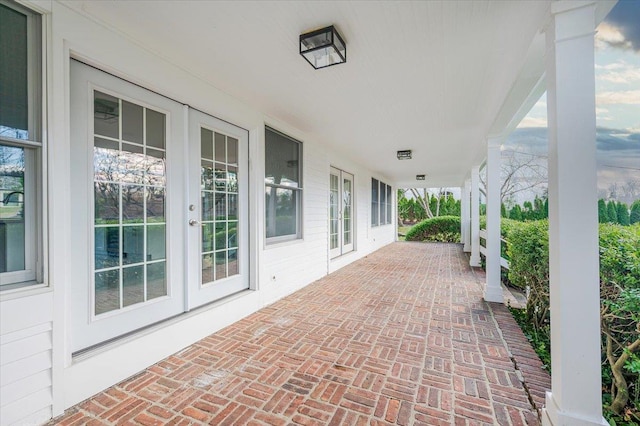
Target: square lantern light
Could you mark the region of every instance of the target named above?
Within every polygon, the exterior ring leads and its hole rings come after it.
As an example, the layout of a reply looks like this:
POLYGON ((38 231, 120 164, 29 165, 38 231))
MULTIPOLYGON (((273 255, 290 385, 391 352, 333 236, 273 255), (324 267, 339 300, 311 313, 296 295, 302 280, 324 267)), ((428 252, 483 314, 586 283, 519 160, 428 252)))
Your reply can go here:
POLYGON ((408 160, 412 158, 412 151, 410 150, 401 150, 397 151, 397 159, 400 160, 408 160))
POLYGON ((424 181, 426 177, 426 175, 424 174, 420 174, 416 175, 416 180, 420 181, 424 181))
POLYGON ((300 35, 300 54, 316 69, 318 69, 346 62, 346 44, 333 25, 328 27, 313 31, 300 35))

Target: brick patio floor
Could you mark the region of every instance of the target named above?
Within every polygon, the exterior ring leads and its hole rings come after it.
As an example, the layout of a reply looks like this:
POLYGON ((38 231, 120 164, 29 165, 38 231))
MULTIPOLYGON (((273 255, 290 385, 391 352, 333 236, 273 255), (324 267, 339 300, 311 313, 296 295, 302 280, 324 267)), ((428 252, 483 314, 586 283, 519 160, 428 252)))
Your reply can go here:
POLYGON ((393 243, 177 353, 129 379, 68 410, 65 415, 49 423, 62 425, 101 424, 185 425, 192 424, 233 425, 371 425, 388 424, 411 425, 538 425, 534 404, 540 404, 550 379, 504 306, 483 302, 480 277, 471 270, 459 244, 393 243))

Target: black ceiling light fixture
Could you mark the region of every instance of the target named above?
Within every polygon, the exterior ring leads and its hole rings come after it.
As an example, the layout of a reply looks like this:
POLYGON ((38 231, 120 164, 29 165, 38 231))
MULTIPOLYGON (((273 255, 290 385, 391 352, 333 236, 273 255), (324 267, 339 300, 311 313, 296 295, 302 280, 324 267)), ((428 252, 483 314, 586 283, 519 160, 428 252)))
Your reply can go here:
POLYGON ((300 54, 316 69, 324 68, 330 66, 345 63, 347 58, 346 45, 343 39, 333 25, 328 27, 308 32, 300 35, 300 54))
POLYGON ((420 181, 424 181, 426 177, 426 175, 424 174, 420 174, 416 175, 416 180, 420 181))
POLYGON ((412 151, 410 150, 401 150, 397 151, 397 156, 398 160, 408 160, 412 158, 412 151))

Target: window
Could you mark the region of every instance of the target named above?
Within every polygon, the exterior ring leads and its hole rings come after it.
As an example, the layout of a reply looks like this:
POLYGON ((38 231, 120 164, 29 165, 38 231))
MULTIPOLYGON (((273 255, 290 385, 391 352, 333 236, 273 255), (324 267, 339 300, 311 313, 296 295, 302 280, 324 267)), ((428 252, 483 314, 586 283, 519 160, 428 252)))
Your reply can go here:
POLYGON ((391 186, 372 178, 371 201, 371 225, 376 226, 390 224, 392 219, 392 190, 391 186))
POLYGON ((291 138, 266 126, 265 131, 265 211, 266 233, 267 242, 270 243, 301 238, 302 164, 302 144, 291 138))
POLYGON ((4 58, 0 63, 0 285, 4 289, 42 281, 41 236, 42 185, 40 180, 42 148, 41 129, 42 116, 41 73, 41 23, 40 16, 12 1, 0 0, 0 58, 4 58))

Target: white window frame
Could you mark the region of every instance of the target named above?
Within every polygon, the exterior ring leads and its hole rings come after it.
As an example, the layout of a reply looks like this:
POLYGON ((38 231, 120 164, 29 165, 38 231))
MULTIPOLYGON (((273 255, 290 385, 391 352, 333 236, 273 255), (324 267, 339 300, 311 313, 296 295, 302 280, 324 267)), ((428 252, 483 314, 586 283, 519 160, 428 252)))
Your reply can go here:
MULTIPOLYGON (((269 126, 265 126, 265 162, 267 157, 266 136, 268 131, 278 134, 291 141, 298 144, 298 186, 294 187, 285 185, 274 184, 270 184, 265 181, 265 194, 267 188, 278 188, 290 190, 294 190, 296 194, 296 232, 292 234, 270 237, 266 236, 269 225, 267 222, 267 210, 266 195, 265 198, 264 223, 264 235, 266 244, 269 245, 282 242, 293 241, 302 239, 302 225, 303 195, 304 191, 303 172, 303 143, 292 137, 269 126)), ((266 176, 266 168, 265 173, 266 176)))
POLYGON ((44 64, 43 18, 39 13, 10 0, 0 0, 2 5, 27 16, 27 65, 28 139, 21 139, 0 135, 0 144, 24 149, 25 163, 24 187, 26 193, 23 199, 25 205, 30 207, 25 209, 25 233, 24 237, 25 259, 25 266, 24 270, 0 273, 0 292, 9 291, 44 282, 43 261, 44 232, 43 197, 44 180, 43 175, 43 115, 45 102, 44 95, 43 62, 44 64))

